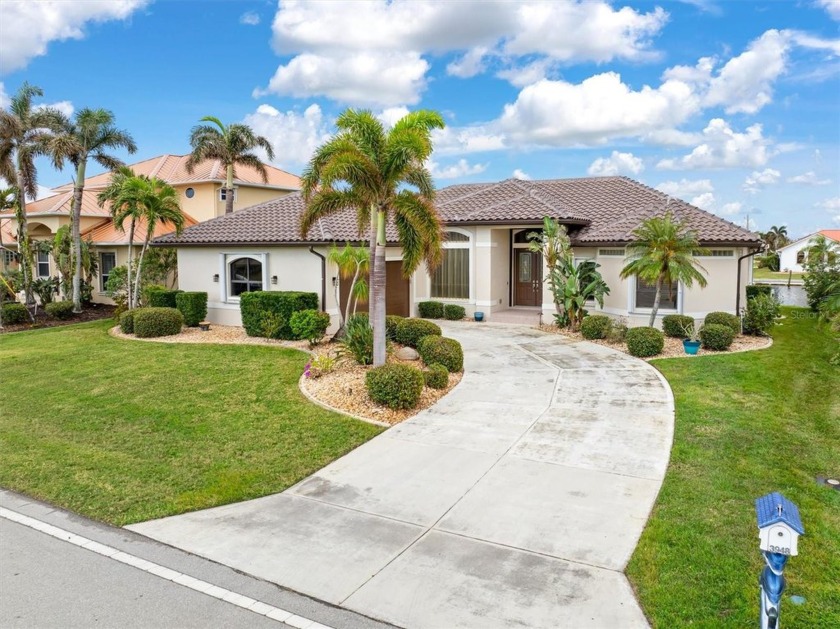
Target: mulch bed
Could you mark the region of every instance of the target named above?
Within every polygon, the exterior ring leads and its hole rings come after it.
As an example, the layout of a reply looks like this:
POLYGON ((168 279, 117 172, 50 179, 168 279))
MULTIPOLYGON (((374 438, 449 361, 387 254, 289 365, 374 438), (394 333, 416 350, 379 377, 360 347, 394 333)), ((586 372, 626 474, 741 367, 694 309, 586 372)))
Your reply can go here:
POLYGON ((43 309, 39 307, 34 323, 30 322, 10 325, 4 324, 0 330, 0 334, 31 330, 36 329, 56 327, 93 321, 110 318, 114 317, 115 306, 104 304, 91 304, 83 307, 83 313, 73 315, 70 319, 64 320, 56 319, 47 315, 43 309))

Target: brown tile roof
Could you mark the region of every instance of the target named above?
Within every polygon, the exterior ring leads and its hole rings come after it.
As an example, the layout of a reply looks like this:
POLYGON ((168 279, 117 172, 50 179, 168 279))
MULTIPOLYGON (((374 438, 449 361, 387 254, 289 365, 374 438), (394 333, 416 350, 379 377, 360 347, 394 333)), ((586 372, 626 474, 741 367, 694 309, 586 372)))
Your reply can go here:
MULTIPOLYGON (((760 240, 756 234, 703 210, 625 177, 590 178, 526 181, 511 179, 496 183, 455 185, 441 190, 437 193, 436 206, 444 223, 451 225, 466 224, 537 224, 547 215, 572 226, 571 234, 574 244, 626 243, 633 239, 632 232, 645 218, 670 211, 696 233, 701 242, 757 245, 760 240)), ((347 210, 320 221, 305 239, 301 238, 298 227, 304 204, 300 193, 291 195, 241 210, 234 214, 211 220, 185 231, 180 237, 166 236, 157 242, 183 244, 308 243, 366 239, 367 229, 360 235, 353 210, 347 210)), ((389 242, 396 242, 396 234, 389 228, 389 242)))
MULTIPOLYGON (((89 229, 82 234, 83 239, 90 239, 95 245, 127 245, 129 241, 129 226, 127 222, 124 226, 124 231, 118 230, 110 219, 89 229)), ((134 244, 142 244, 146 238, 147 224, 142 218, 135 223, 134 244)), ((155 227, 153 239, 173 232, 175 228, 170 224, 157 223, 155 227)), ((184 214, 184 228, 195 226, 199 223, 189 215, 184 214)))
POLYGON ((17 235, 11 227, 11 219, 2 219, 0 222, 0 241, 2 242, 2 246, 7 247, 11 244, 16 247, 17 239, 17 235))

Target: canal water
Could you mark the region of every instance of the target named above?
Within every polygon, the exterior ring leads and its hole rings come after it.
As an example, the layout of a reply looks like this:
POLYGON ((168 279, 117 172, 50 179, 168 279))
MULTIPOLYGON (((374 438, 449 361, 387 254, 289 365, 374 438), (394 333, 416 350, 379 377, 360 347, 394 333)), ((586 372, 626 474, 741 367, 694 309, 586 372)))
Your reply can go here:
POLYGON ((792 285, 788 287, 787 285, 773 285, 773 293, 776 298, 782 305, 789 306, 806 307, 808 306, 806 293, 802 285, 792 285))

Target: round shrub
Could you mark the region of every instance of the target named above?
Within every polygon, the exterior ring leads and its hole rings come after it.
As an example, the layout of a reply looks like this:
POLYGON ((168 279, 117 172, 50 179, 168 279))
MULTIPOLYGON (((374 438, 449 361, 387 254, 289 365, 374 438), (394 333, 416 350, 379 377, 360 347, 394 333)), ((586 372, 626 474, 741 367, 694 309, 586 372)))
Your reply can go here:
POLYGON ((142 309, 135 309, 133 310, 129 310, 121 314, 119 318, 119 323, 121 331, 126 334, 134 334, 134 317, 137 312, 142 309))
POLYGON ((444 317, 444 303, 433 301, 426 301, 417 303, 420 317, 430 319, 440 319, 444 317))
POLYGON ((444 318, 448 320, 460 321, 465 318, 466 314, 465 308, 462 306, 454 304, 446 304, 444 307, 444 318))
POLYGON ((139 338, 150 338, 174 335, 180 333, 184 322, 183 315, 176 308, 154 307, 137 309, 134 318, 134 329, 135 335, 139 338))
POLYGON ((673 338, 687 338, 686 330, 692 328, 695 322, 691 316, 674 314, 676 315, 667 315, 663 317, 662 324, 663 331, 666 336, 673 338))
POLYGON ((417 346, 418 352, 426 365, 439 364, 444 366, 451 372, 460 372, 463 368, 463 351, 461 345, 457 340, 434 335, 430 335, 421 339, 417 346))
POLYGON ((611 319, 605 315, 591 315, 585 317, 581 323, 581 332, 583 337, 590 340, 607 338, 611 325, 611 319))
POLYGON ((746 310, 744 317, 744 333, 754 335, 759 335, 766 336, 772 328, 776 319, 780 313, 779 303, 772 295, 764 294, 760 294, 748 300, 746 310))
POLYGON ((398 315, 386 315, 386 336, 388 340, 392 341, 396 341, 396 331, 399 323, 406 318, 398 315))
POLYGON ((728 349, 734 340, 735 334, 730 326, 712 323, 706 324, 701 328, 699 335, 703 348, 707 349, 720 351, 728 349))
POLYGON ((8 303, 2 305, 2 320, 4 324, 10 324, 8 325, 23 323, 28 319, 28 312, 24 304, 18 303, 8 303))
POLYGON ((422 372, 415 367, 403 364, 387 364, 371 369, 366 375, 366 388, 370 399, 376 403, 392 409, 410 409, 417 406, 424 386, 424 377, 422 372))
POLYGON ((49 303, 44 306, 44 309, 47 314, 52 317, 61 320, 65 320, 70 319, 73 315, 73 301, 59 301, 49 303))
POLYGON ((398 323, 396 330, 395 339, 397 343, 415 348, 416 349, 419 342, 423 337, 431 335, 441 336, 442 332, 440 327, 434 323, 422 319, 412 318, 408 318, 398 323))
POLYGON ((741 332, 741 323, 738 316, 724 312, 712 312, 707 314, 704 320, 705 325, 711 324, 728 326, 736 336, 741 332))
POLYGON ((150 288, 145 291, 145 296, 147 299, 147 306, 152 307, 176 308, 177 306, 176 298, 177 294, 183 292, 179 290, 157 289, 150 288))
POLYGON ((208 294, 205 292, 178 292, 175 296, 176 307, 182 314, 184 318, 184 324, 190 327, 198 326, 207 316, 207 310, 208 294))
POLYGON ((637 327, 628 329, 626 336, 626 340, 629 353, 634 356, 643 358, 658 355, 664 350, 664 335, 660 330, 648 327, 637 327))
POLYGON ((330 314, 313 309, 307 309, 293 312, 290 319, 290 326, 293 333, 298 339, 307 339, 312 346, 323 338, 331 321, 330 314))
POLYGON ((449 370, 444 365, 438 364, 433 364, 429 366, 427 371, 423 372, 426 386, 435 389, 443 389, 448 386, 449 378, 449 370))

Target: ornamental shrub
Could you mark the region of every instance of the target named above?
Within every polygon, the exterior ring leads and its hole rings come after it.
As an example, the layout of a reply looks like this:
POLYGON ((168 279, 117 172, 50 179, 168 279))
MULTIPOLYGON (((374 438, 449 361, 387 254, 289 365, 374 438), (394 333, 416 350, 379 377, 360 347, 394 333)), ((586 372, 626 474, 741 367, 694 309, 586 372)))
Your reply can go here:
POLYGON ((176 295, 184 291, 177 290, 163 289, 149 287, 149 289, 145 291, 145 296, 147 299, 147 306, 151 307, 172 308, 177 308, 176 295))
POLYGON ((462 306, 454 304, 445 304, 443 310, 444 318, 448 320, 460 321, 465 318, 466 314, 465 308, 462 306))
POLYGON ((370 327, 368 315, 363 313, 350 316, 345 325, 345 334, 342 340, 342 344, 358 363, 364 365, 372 364, 373 360, 373 329, 370 327))
POLYGON ((463 351, 461 345, 457 340, 435 335, 428 335, 421 339, 417 346, 418 352, 426 365, 439 364, 443 365, 451 372, 460 372, 463 368, 463 351))
POLYGON ((398 315, 386 315, 386 338, 392 342, 396 341, 396 331, 399 323, 406 318, 398 315))
POLYGON ((713 350, 720 351, 728 349, 734 340, 735 334, 730 326, 714 323, 709 324, 704 324, 699 333, 703 348, 713 350))
POLYGON ((292 331, 296 338, 308 340, 312 347, 324 337, 325 333, 331 322, 330 314, 313 309, 307 309, 292 313, 290 320, 290 326, 292 331))
POLYGON ((762 293, 748 300, 743 322, 744 333, 753 335, 766 336, 775 324, 776 319, 780 313, 780 308, 779 303, 773 296, 762 293))
POLYGON ((625 343, 628 329, 626 324, 622 322, 612 322, 607 333, 607 340, 614 343, 625 343))
POLYGON ((61 320, 65 320, 70 319, 73 315, 73 301, 59 301, 49 303, 44 306, 44 309, 47 314, 52 317, 61 320))
POLYGON ((28 318, 28 312, 24 304, 18 303, 7 303, 2 305, 2 323, 11 325, 25 322, 28 318))
POLYGON ((134 334, 134 317, 137 312, 142 309, 135 309, 133 310, 129 310, 122 313, 119 318, 119 323, 121 331, 126 334, 134 334))
POLYGON ((415 367, 409 365, 392 363, 371 369, 366 375, 366 386, 369 397, 376 403, 392 409, 410 409, 417 406, 424 386, 424 377, 422 372, 415 367))
POLYGON ((407 318, 397 324, 396 335, 396 342, 400 344, 409 346, 416 349, 419 342, 423 337, 431 335, 441 336, 442 332, 439 326, 429 321, 423 319, 411 318, 407 318))
POLYGON ((183 315, 176 308, 156 307, 137 308, 134 315, 134 333, 139 338, 150 338, 173 335, 180 333, 184 322, 183 315))
POLYGON ((746 288, 746 296, 748 300, 753 298, 759 295, 763 295, 772 296, 772 285, 747 285, 746 288))
POLYGON ((447 387, 449 382, 449 370, 444 365, 438 364, 433 364, 429 366, 427 371, 423 372, 426 386, 435 389, 443 389, 447 387))
POLYGON ((444 317, 444 303, 435 301, 418 302, 418 310, 420 317, 430 319, 440 319, 444 317))
POLYGON ((712 312, 706 315, 704 322, 705 325, 711 324, 720 325, 724 325, 732 329, 733 333, 736 335, 741 332, 741 322, 738 316, 725 312, 712 312))
POLYGON ((691 316, 675 314, 663 316, 662 328, 665 335, 672 338, 687 338, 686 330, 694 326, 695 322, 691 316))
POLYGON ((628 329, 626 336, 628 351, 632 356, 641 357, 648 357, 660 354, 664 348, 664 335, 660 330, 649 327, 637 327, 628 329))
POLYGON ((249 336, 265 336, 264 329, 265 315, 276 315, 277 326, 275 338, 294 340, 295 336, 290 326, 290 320, 293 313, 302 310, 312 309, 317 310, 319 306, 319 299, 317 293, 292 291, 256 291, 243 293, 240 297, 240 309, 243 326, 249 336))
POLYGON ((591 315, 583 318, 581 325, 581 333, 584 338, 589 340, 602 339, 606 338, 609 332, 611 325, 611 319, 605 315, 591 315))
POLYGON ((185 326, 195 327, 207 317, 207 310, 208 294, 205 292, 185 292, 179 291, 175 296, 176 305, 178 310, 183 314, 185 326))

